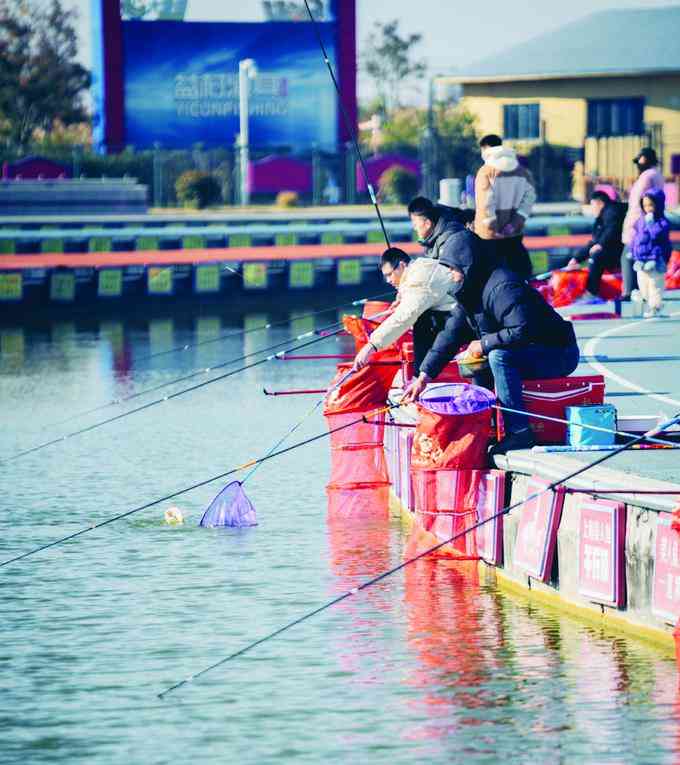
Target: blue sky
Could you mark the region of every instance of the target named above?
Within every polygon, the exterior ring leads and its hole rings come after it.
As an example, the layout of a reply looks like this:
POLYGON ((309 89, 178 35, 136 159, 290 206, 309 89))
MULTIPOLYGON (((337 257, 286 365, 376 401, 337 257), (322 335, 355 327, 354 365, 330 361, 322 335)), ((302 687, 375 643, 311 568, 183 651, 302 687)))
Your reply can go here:
MULTIPOLYGON (((660 7, 679 4, 668 0, 542 0, 536 2, 509 2, 505 0, 448 0, 392 0, 388 3, 371 0, 357 0, 358 27, 357 34, 359 55, 375 22, 387 22, 395 18, 399 20, 402 34, 421 33, 424 39, 417 54, 427 62, 430 74, 448 73, 518 43, 597 11, 614 8, 641 8, 660 7)), ((260 15, 261 0, 239 0, 235 2, 211 0, 189 0, 187 18, 207 20, 221 20, 225 18, 225 7, 229 20, 256 20, 260 15)), ((89 0, 63 0, 66 7, 75 7, 80 14, 79 31, 82 44, 82 60, 89 67, 91 46, 89 0)), ((371 95, 370 83, 359 77, 360 96, 371 95)), ((644 30, 641 30, 641 45, 644 38, 644 30)), ((608 30, 602 29, 603 37, 608 30)))

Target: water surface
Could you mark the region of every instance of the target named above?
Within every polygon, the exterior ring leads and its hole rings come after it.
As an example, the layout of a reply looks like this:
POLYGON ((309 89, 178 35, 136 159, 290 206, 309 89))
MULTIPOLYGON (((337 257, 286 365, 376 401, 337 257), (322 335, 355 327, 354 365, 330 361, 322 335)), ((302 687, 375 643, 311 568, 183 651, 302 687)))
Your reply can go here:
MULTIPOLYGON (((396 519, 349 525, 327 523, 325 486, 329 465, 327 441, 321 441, 265 463, 245 484, 258 511, 260 526, 241 530, 207 530, 196 527, 203 509, 224 484, 219 481, 1 569, 0 712, 0 763, 199 763, 362 762, 380 763, 521 762, 676 762, 680 755, 680 702, 674 661, 646 644, 601 631, 507 595, 480 579, 475 568, 424 560, 159 701, 158 692, 400 561, 407 536, 396 519), (188 516, 184 526, 164 525, 162 512, 174 503, 188 516)), ((5 559, 208 478, 263 453, 314 406, 315 396, 265 397, 261 388, 324 387, 333 375, 333 362, 275 362, 266 364, 0 466, 0 559, 5 559)), ((335 311, 307 320, 265 309, 242 316, 203 313, 181 318, 74 320, 0 329, 0 398, 3 418, 0 459, 159 397, 157 393, 73 419, 73 414, 267 346, 336 319, 335 311), (289 317, 292 324, 196 347, 197 342, 289 317), (188 344, 189 350, 151 357, 171 347, 188 344)), ((325 425, 318 410, 306 420, 290 442, 323 432, 325 425)), ((337 353, 346 347, 331 338, 304 353, 337 353)))

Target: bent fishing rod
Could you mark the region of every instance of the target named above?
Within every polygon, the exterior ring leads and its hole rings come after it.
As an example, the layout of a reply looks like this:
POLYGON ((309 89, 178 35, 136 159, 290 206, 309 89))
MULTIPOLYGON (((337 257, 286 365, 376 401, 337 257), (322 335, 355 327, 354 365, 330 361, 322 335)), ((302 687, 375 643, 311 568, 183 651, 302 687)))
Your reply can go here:
MULTIPOLYGON (((363 422, 365 415, 354 420, 321 433, 277 451, 271 451, 262 457, 253 459, 213 477, 203 480, 137 507, 81 529, 73 533, 0 562, 0 568, 54 547, 90 532, 131 516, 166 501, 173 499, 249 468, 255 468, 264 462, 325 438, 335 433, 363 422)), ((382 407, 368 414, 374 416, 401 405, 397 403, 382 407)), ((342 384, 342 379, 336 386, 342 384)))
POLYGON ((384 580, 405 568, 474 531, 488 523, 501 517, 565 483, 583 473, 624 452, 636 444, 680 422, 680 412, 669 421, 622 445, 615 451, 607 453, 595 460, 550 483, 546 487, 527 496, 523 499, 505 507, 493 515, 480 521, 423 551, 417 555, 402 562, 396 566, 369 579, 357 586, 293 620, 264 636, 249 643, 242 648, 165 689, 156 695, 160 699, 164 699, 167 695, 231 661, 242 656, 257 647, 275 638, 292 628, 329 609, 335 605, 384 580))
MULTIPOLYGON (((321 329, 300 335, 297 339, 308 337, 323 331, 323 335, 315 337, 307 342, 292 346, 277 353, 242 366, 218 376, 165 396, 93 424, 50 440, 16 453, 0 461, 0 465, 10 462, 82 434, 90 432, 103 426, 120 420, 186 394, 223 380, 244 371, 264 364, 283 356, 287 353, 305 348, 339 334, 345 329, 341 328, 337 329, 338 322, 321 329)), ((248 355, 259 355, 263 350, 248 355)), ((291 342, 288 338, 285 343, 291 342)), ((231 362, 226 362, 223 366, 231 362)))
POLYGON ((390 242, 374 189, 370 181, 367 168, 358 142, 356 131, 352 125, 340 92, 339 86, 320 33, 319 26, 308 4, 308 0, 303 0, 322 53, 323 58, 334 86, 346 130, 350 136, 362 169, 365 183, 380 224, 387 248, 391 246, 390 242))
MULTIPOLYGON (((113 399, 90 409, 78 412, 62 420, 49 424, 44 427, 54 427, 70 422, 75 419, 92 414, 115 405, 119 405, 159 390, 188 380, 209 372, 249 358, 253 356, 273 350, 288 342, 299 340, 321 330, 314 330, 252 352, 171 380, 139 391, 113 399)), ((291 319, 280 322, 268 323, 259 327, 227 333, 218 337, 194 344, 189 344, 165 351, 154 355, 161 355, 174 352, 178 350, 186 350, 210 343, 217 342, 230 337, 243 336, 251 332, 256 332, 282 325, 291 324, 291 319)), ((354 307, 363 305, 367 302, 388 296, 393 293, 381 293, 381 294, 364 298, 296 317, 294 320, 313 317, 328 312, 334 311, 349 305, 354 307)))

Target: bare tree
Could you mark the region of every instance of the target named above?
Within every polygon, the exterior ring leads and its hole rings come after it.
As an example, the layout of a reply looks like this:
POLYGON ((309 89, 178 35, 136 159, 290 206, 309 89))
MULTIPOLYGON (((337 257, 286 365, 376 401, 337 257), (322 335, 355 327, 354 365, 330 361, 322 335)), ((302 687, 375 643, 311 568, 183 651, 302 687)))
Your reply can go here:
POLYGON ((368 37, 365 47, 365 51, 361 56, 361 66, 373 81, 384 110, 389 113, 401 106, 403 93, 408 84, 424 76, 427 70, 426 61, 414 58, 414 50, 422 40, 422 34, 412 34, 405 37, 400 36, 397 19, 386 23, 375 22, 374 30, 368 37))

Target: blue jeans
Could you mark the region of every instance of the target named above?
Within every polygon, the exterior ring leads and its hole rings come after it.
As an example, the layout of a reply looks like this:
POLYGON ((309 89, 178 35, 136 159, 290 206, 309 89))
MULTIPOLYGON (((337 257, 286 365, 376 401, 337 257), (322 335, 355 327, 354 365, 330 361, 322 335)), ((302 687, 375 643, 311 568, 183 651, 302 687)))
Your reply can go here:
MULTIPOLYGON (((498 399, 501 406, 523 411, 522 380, 562 377, 571 374, 578 366, 580 355, 579 349, 576 343, 563 347, 557 347, 535 343, 526 346, 492 350, 489 354, 489 364, 493 375, 498 399)), ((529 428, 528 415, 502 411, 506 433, 514 433, 529 428)))

